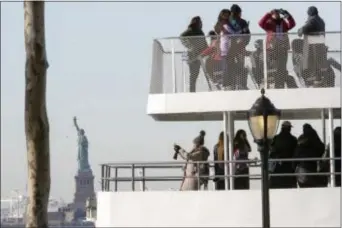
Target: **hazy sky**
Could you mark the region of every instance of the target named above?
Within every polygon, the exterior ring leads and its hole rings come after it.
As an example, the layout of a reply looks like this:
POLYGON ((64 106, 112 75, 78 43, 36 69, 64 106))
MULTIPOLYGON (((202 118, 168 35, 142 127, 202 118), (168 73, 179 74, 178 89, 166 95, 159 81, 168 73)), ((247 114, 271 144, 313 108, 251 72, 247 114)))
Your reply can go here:
MULTIPOLYGON (((202 128, 207 132, 206 141, 208 148, 212 148, 222 127, 221 122, 173 123, 156 122, 146 114, 146 107, 150 76, 152 44, 154 38, 179 35, 186 27, 192 16, 201 15, 206 33, 212 28, 221 9, 230 7, 231 3, 69 3, 55 3, 46 3, 46 25, 47 55, 49 63, 47 90, 48 115, 50 121, 51 169, 52 181, 51 196, 71 201, 74 191, 74 176, 77 168, 76 157, 77 153, 76 132, 73 126, 72 117, 77 115, 80 126, 85 129, 90 143, 90 162, 98 179, 100 175, 99 164, 104 162, 149 160, 160 161, 170 160, 172 156, 172 145, 175 141, 189 148, 193 139, 202 128)), ((24 131, 24 66, 25 58, 23 26, 23 3, 10 3, 1 3, 1 183, 1 195, 8 195, 11 189, 25 190, 27 175, 26 151, 24 131)), ((318 3, 244 2, 239 4, 243 10, 243 17, 249 21, 252 33, 262 32, 256 23, 266 11, 281 7, 288 10, 296 19, 297 25, 294 31, 305 22, 307 8, 311 5, 318 6, 321 16, 326 20, 326 31, 340 31, 340 3, 318 3)), ((303 121, 294 121, 294 135, 299 135, 303 121)), ((248 129, 246 122, 238 122, 235 127, 248 129)), ((320 121, 315 121, 313 126, 320 130, 320 121)))

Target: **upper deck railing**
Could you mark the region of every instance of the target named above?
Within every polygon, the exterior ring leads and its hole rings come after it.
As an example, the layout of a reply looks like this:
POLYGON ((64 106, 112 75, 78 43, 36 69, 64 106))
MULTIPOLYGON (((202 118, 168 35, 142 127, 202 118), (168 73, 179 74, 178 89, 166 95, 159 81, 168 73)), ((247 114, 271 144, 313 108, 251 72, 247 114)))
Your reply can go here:
POLYGON ((216 45, 213 45, 212 53, 203 53, 207 46, 211 45, 214 37, 175 37, 155 39, 153 45, 152 72, 150 86, 150 94, 193 92, 204 92, 222 90, 238 90, 268 88, 296 88, 319 87, 340 87, 341 69, 341 60, 340 31, 337 31, 301 38, 295 33, 281 34, 277 42, 268 42, 266 34, 260 34, 229 36, 228 41, 232 43, 228 50, 228 55, 224 60, 220 59, 224 42, 223 37, 216 37, 216 45), (249 40, 246 46, 240 44, 249 40))

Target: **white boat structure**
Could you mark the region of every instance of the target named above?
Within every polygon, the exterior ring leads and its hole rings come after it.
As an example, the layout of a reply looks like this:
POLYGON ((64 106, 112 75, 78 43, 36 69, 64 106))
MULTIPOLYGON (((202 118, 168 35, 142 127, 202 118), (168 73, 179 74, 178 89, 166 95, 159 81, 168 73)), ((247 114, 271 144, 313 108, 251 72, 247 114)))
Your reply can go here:
MULTIPOLYGON (((262 206, 260 190, 232 190, 230 184, 225 191, 175 191, 166 186, 163 190, 146 190, 145 182, 151 182, 182 181, 181 171, 178 176, 156 176, 146 175, 147 171, 153 169, 178 169, 183 165, 179 162, 142 162, 140 163, 114 163, 102 164, 102 190, 97 193, 97 227, 262 227, 262 221, 261 210, 262 206), (122 182, 128 183, 128 191, 123 191, 118 186, 122 182), (121 170, 126 170, 126 176, 121 175, 121 170), (135 174, 141 169, 141 177, 135 174), (140 191, 137 187, 138 183, 142 183, 140 191)), ((242 90, 226 91, 209 89, 202 71, 197 82, 197 91, 189 93, 188 87, 188 69, 182 57, 186 50, 179 38, 154 39, 153 49, 152 70, 147 108, 147 114, 157 121, 223 121, 223 129, 232 139, 234 134, 234 121, 241 120, 247 120, 246 113, 260 94, 260 88, 249 73, 247 83, 248 89, 242 90)), ((324 129, 328 129, 327 137, 332 151, 334 143, 333 139, 334 119, 341 119, 341 101, 340 97, 341 89, 341 71, 335 70, 334 87, 325 87, 321 86, 309 87, 293 71, 293 67, 291 63, 292 49, 288 54, 288 71, 294 78, 298 88, 272 88, 267 71, 267 64, 264 64, 264 79, 261 87, 266 88, 266 94, 282 113, 281 118, 285 120, 297 120, 324 119, 324 129), (329 123, 325 127, 326 119, 329 123)), ((328 188, 270 189, 270 201, 271 227, 339 227, 341 214, 340 207, 340 198, 341 188, 335 186, 332 180, 328 188)), ((337 32, 327 32, 323 41, 329 46, 328 56, 340 62, 341 53, 340 40, 341 31, 337 32)), ((265 34, 253 34, 247 50, 253 51, 253 42, 258 39, 265 40, 265 34)), ((334 177, 334 162, 330 163, 330 177, 334 177)), ((232 142, 228 147, 229 154, 228 158, 232 158, 232 142)), ((289 33, 290 41, 299 37, 289 33)), ((251 64, 248 55, 245 60, 247 66, 251 64)), ((268 54, 264 51, 264 63, 268 54)), ((331 160, 335 156, 330 152, 331 160)), ((226 176, 230 182, 233 178, 226 176)))

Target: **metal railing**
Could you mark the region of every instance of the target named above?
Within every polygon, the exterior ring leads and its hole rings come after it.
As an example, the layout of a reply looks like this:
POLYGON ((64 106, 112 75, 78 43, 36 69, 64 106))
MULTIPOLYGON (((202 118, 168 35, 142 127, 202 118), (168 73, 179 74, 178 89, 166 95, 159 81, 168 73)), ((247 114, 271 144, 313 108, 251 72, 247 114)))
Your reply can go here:
MULTIPOLYGON (((197 174, 196 176, 184 176, 184 173, 177 175, 156 175, 150 176, 145 174, 148 169, 154 170, 156 169, 163 170, 167 169, 169 173, 173 169, 181 169, 186 163, 185 161, 181 162, 176 161, 172 162, 143 162, 121 163, 113 163, 101 164, 101 187, 102 191, 119 191, 119 183, 126 182, 130 182, 131 184, 130 191, 136 191, 136 183, 141 183, 140 191, 146 191, 146 182, 170 182, 181 181, 185 178, 197 178, 199 183, 199 178, 205 178, 212 182, 217 178, 223 178, 227 181, 231 181, 237 177, 247 177, 251 180, 261 180, 261 174, 246 174, 204 175, 197 174), (129 175, 121 176, 119 175, 119 170, 130 170, 129 175), (136 173, 137 169, 142 172, 138 177, 136 173), (113 183, 114 188, 111 187, 113 183)), ((314 161, 319 162, 326 161, 330 161, 330 172, 321 172, 295 173, 270 173, 270 177, 277 176, 277 177, 305 175, 308 176, 329 176, 330 180, 334 179, 336 175, 341 175, 341 173, 334 171, 334 160, 342 160, 339 158, 293 158, 291 159, 270 159, 269 162, 303 162, 314 161)), ((211 169, 217 164, 227 163, 230 165, 234 163, 247 163, 250 168, 259 168, 261 160, 255 159, 253 160, 217 161, 197 162, 188 162, 191 163, 200 164, 207 163, 211 169)), ((333 183, 330 187, 334 187, 333 183)))
POLYGON ((301 39, 294 33, 287 33, 285 37, 272 44, 267 41, 267 34, 251 34, 248 39, 245 35, 229 36, 232 41, 251 39, 246 46, 236 44, 229 47, 227 56, 224 60, 220 57, 222 37, 216 37, 216 45, 211 42, 213 37, 188 37, 184 38, 174 37, 155 39, 153 45, 152 70, 150 88, 150 94, 193 92, 203 92, 223 90, 238 90, 268 88, 294 88, 317 87, 340 87, 341 65, 340 31, 327 32, 321 36, 312 36, 301 39), (307 53, 302 46, 322 42, 321 46, 313 50, 311 45, 307 53), (212 53, 203 53, 212 44, 212 53), (328 51, 324 48, 328 45, 328 51), (259 42, 259 46, 255 46, 259 42))

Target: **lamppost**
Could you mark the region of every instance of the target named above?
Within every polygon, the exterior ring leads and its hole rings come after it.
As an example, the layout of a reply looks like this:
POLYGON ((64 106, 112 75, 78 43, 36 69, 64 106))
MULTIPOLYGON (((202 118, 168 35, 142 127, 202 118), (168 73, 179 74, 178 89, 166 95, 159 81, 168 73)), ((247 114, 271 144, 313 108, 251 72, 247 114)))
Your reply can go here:
POLYGON ((275 136, 279 123, 280 116, 280 112, 272 103, 268 98, 264 96, 266 90, 262 89, 261 92, 261 97, 256 100, 252 107, 249 111, 248 116, 248 121, 250 129, 255 141, 258 145, 259 150, 261 155, 262 165, 262 218, 263 228, 270 228, 270 215, 269 192, 269 172, 268 167, 269 145, 270 140, 275 136))

